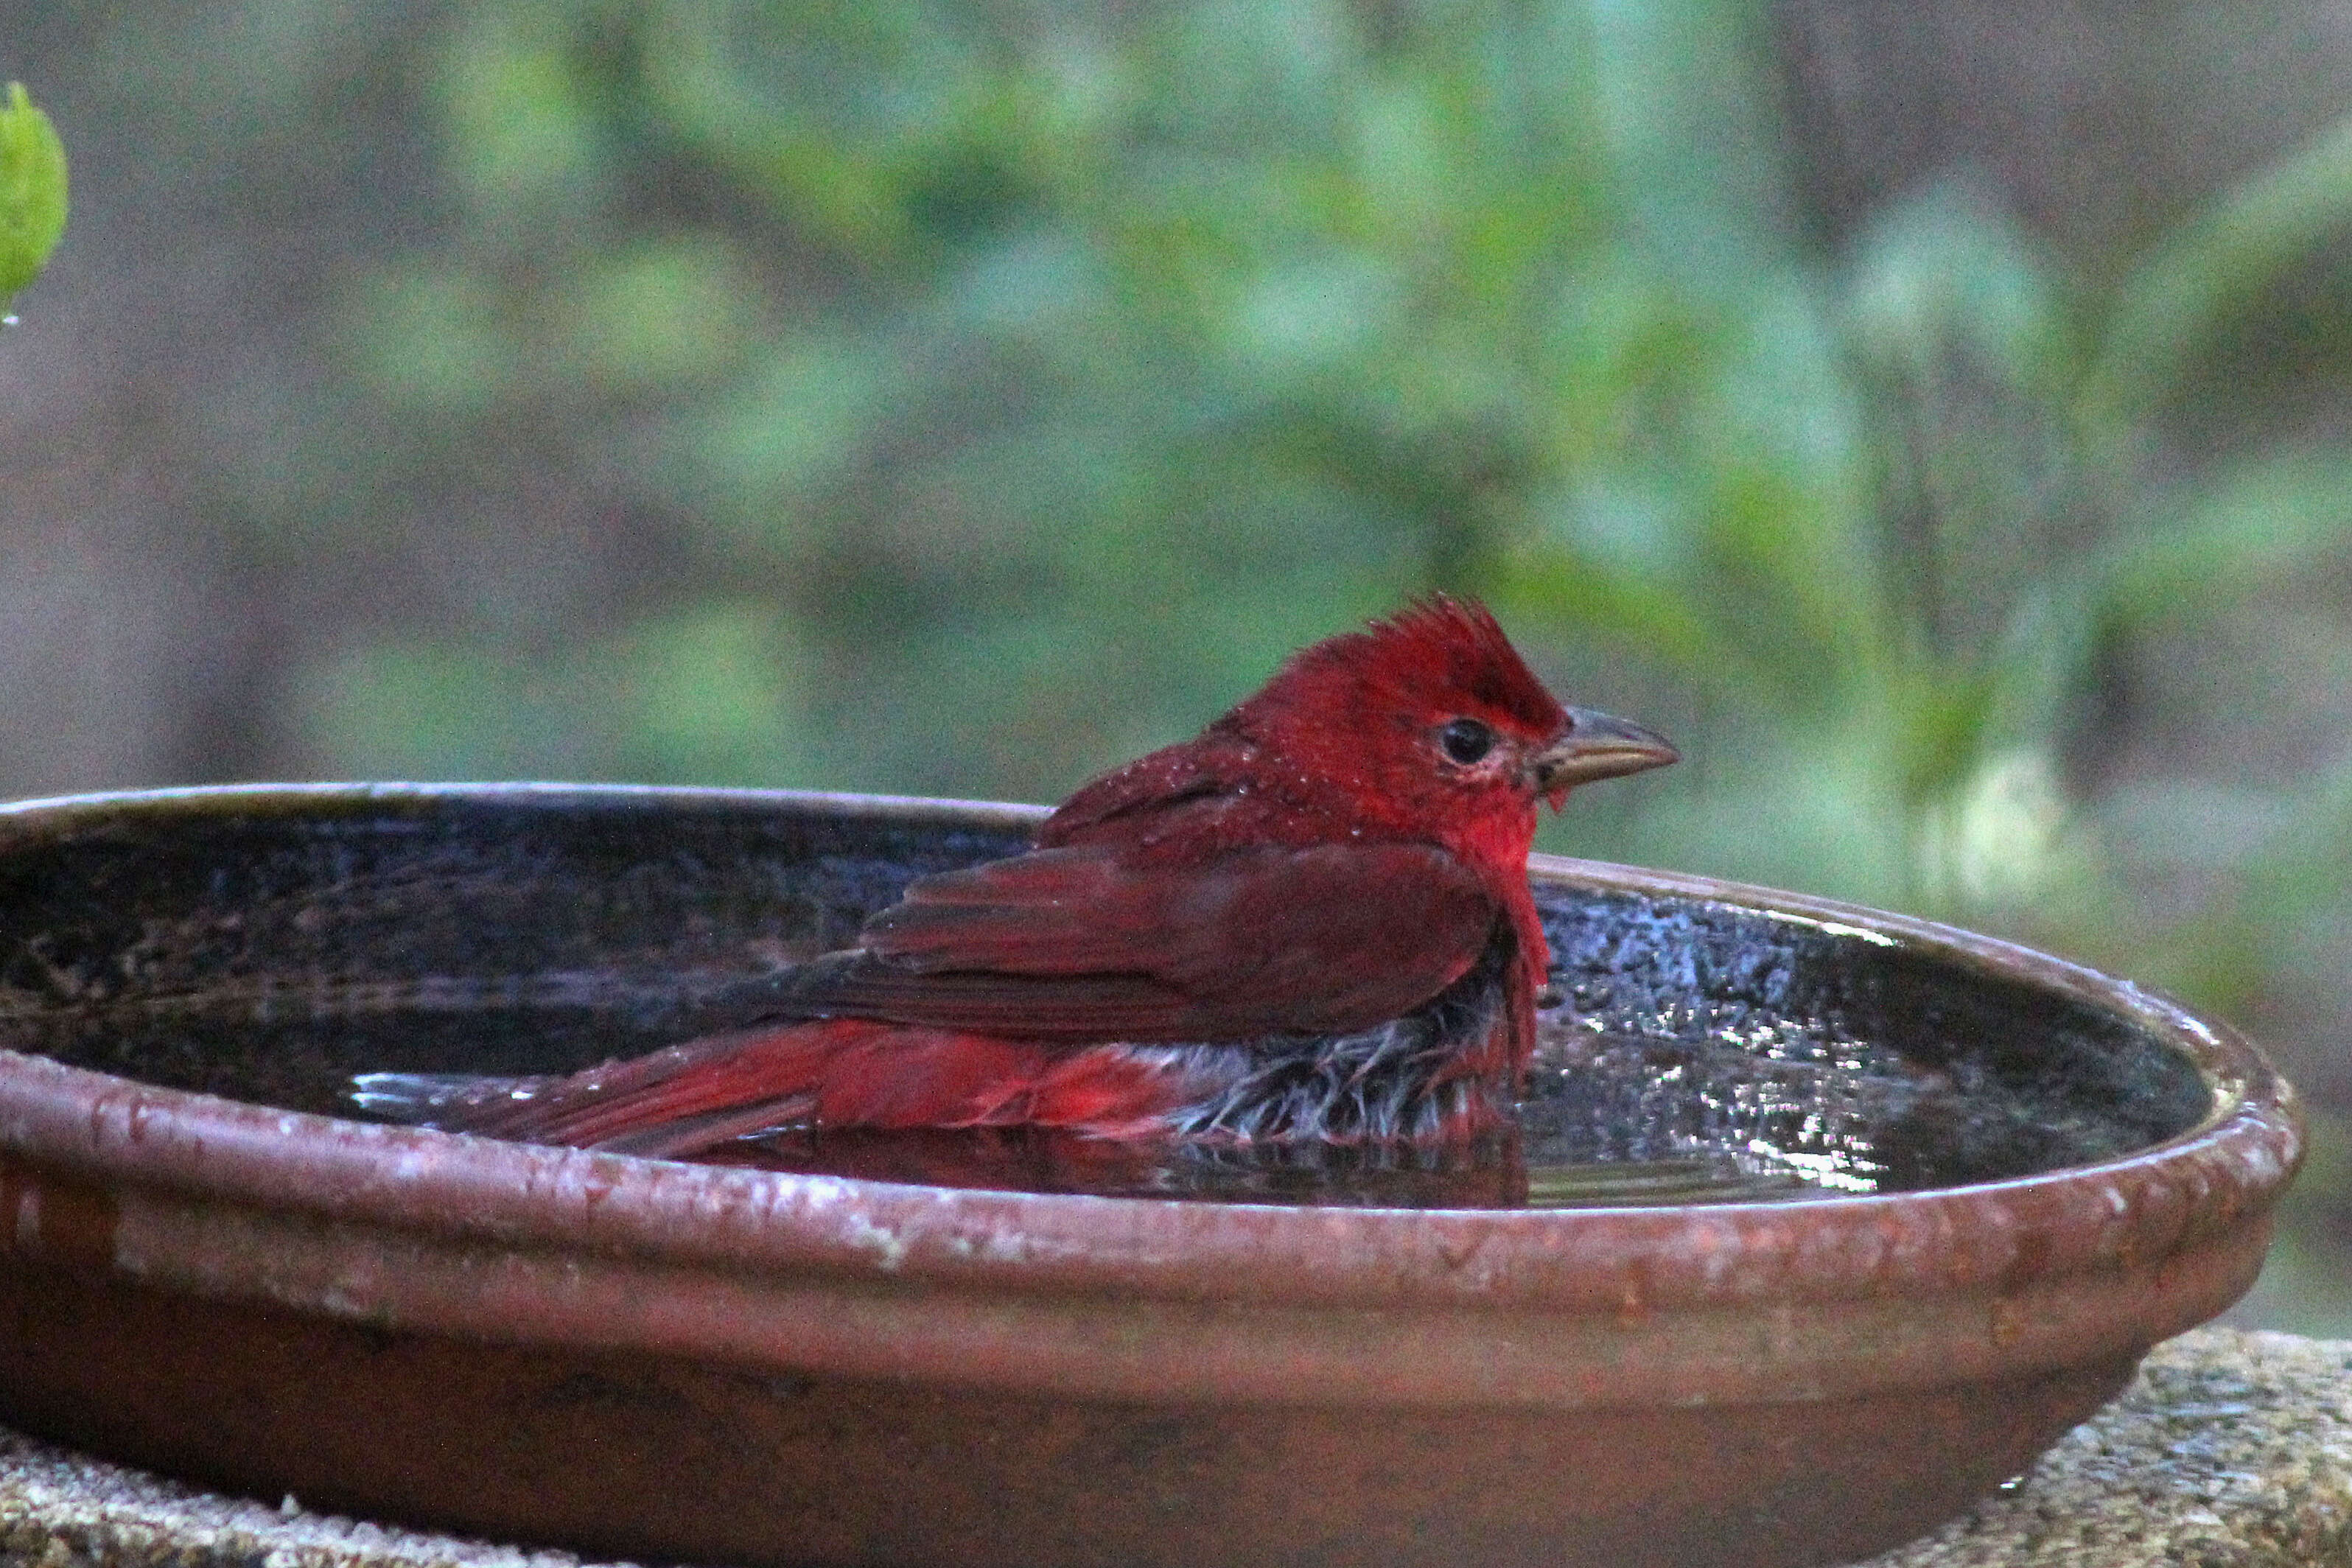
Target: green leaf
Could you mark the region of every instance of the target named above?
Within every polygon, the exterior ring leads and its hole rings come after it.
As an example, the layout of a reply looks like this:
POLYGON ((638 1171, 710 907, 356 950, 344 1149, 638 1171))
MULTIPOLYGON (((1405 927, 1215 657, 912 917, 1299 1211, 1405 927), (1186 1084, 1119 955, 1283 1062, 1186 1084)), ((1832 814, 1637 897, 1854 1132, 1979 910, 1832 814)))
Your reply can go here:
POLYGON ((2163 519, 2124 528, 2091 564, 2091 579, 2103 611, 2116 623, 2137 624, 2195 618, 2238 603, 2247 595, 2352 543, 2352 458, 2339 453, 2293 454, 2239 465, 2163 519))
POLYGON ((2197 217, 2170 233, 2121 281, 2109 310, 2100 354, 2081 391, 2082 407, 2096 422, 2121 419, 2151 411, 2173 386, 2186 364, 2228 320, 2258 298, 2287 269, 2352 223, 2352 117, 2347 115, 2288 157, 2238 184, 2197 217))
POLYGON ((1490 569, 1489 597, 1507 610, 1572 625, 1586 637, 1601 637, 1704 682, 1736 687, 1750 671, 1720 625, 1705 616, 1674 578, 1601 561, 1592 552, 1547 540, 1523 542, 1490 569))
POLYGON ((909 352, 886 340, 837 331, 772 347, 770 362, 730 397, 682 428, 686 466, 704 491, 701 502, 750 521, 754 536, 792 532, 803 509, 845 475, 894 422, 921 384, 912 378, 909 352))
POLYGON ((2032 386, 2065 353, 2065 325, 2057 289, 2026 236, 2005 212, 1984 205, 1963 187, 1937 186, 1896 205, 1871 225, 1861 247, 1843 302, 1844 324, 1854 347, 1872 369, 1926 384, 1947 373, 1955 355, 2011 386, 2032 386))
POLYGON ((2227 611, 2254 593, 2352 545, 2352 459, 2339 454, 2307 453, 2248 461, 2184 500, 2173 498, 2127 518, 2105 545, 2071 568, 2052 572, 2025 591, 1996 658, 1998 733, 2013 738, 2047 736, 2059 723, 2102 644, 2116 633, 2158 626, 2179 628, 2227 611))
POLYGON ((31 103, 22 83, 9 82, 6 106, 0 108, 0 302, 34 281, 64 233, 68 214, 68 174, 63 145, 48 116, 31 103))
POLYGON ((512 11, 489 7, 456 32, 436 83, 448 125, 449 166, 488 216, 542 240, 551 214, 566 212, 590 197, 602 173, 595 105, 560 27, 512 11))
POLYGON ((758 342, 758 302, 754 277, 716 239, 684 238, 608 249, 593 256, 561 298, 562 320, 570 366, 591 384, 605 388, 645 390, 725 371, 758 342))

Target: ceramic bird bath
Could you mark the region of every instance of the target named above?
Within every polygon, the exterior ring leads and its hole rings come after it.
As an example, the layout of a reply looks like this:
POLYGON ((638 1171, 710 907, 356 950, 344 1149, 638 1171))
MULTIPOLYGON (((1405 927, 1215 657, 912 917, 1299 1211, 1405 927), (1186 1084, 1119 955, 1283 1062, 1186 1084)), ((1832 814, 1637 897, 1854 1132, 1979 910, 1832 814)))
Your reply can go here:
POLYGON ((566 1070, 690 1033, 746 977, 843 942, 910 876, 1012 851, 1039 816, 1026 808, 804 795, 535 786, 198 789, 0 808, 0 1422, 257 1496, 599 1552, 732 1563, 1807 1563, 1866 1554, 1926 1531, 2009 1478, 2121 1386, 2150 1345, 2220 1311, 2253 1280, 2300 1142, 2290 1092, 2245 1041, 2161 998, 2054 959, 1924 922, 1699 879, 1539 858, 1532 872, 1557 963, 1527 1130, 1498 1178, 1426 1161, 1128 1163, 1087 1193, 1087 1163, 976 1161, 967 1184, 943 1184, 940 1149, 780 1144, 732 1166, 651 1161, 364 1123, 343 1099, 354 1072, 566 1070))

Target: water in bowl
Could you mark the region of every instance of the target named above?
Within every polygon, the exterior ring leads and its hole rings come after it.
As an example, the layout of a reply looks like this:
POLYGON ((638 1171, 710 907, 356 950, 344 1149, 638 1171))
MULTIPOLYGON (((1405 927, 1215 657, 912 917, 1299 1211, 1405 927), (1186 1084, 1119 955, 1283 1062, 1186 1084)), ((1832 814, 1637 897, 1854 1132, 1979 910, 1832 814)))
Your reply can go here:
MULTIPOLYGON (((120 820, 22 837, 0 855, 0 1043, 147 1083, 325 1114, 349 1114, 352 1076, 372 1071, 562 1073, 727 1026, 712 1002, 772 964, 842 944, 911 877, 1011 851, 1018 827, 944 824, 768 797, 541 795, 456 798, 394 794, 129 813, 120 820)), ((1791 911, 1717 900, 1538 882, 1537 891, 1555 963, 1525 1103, 1508 1133, 1460 1148, 1135 1146, 1037 1134, 874 1135, 803 1130, 728 1149, 724 1163, 971 1185, 1251 1202, 1496 1206, 1777 1201, 1943 1187, 2056 1170, 2149 1147, 2197 1125, 2217 1093, 2185 1058, 2116 1011, 1979 968, 1947 950, 1791 911)))

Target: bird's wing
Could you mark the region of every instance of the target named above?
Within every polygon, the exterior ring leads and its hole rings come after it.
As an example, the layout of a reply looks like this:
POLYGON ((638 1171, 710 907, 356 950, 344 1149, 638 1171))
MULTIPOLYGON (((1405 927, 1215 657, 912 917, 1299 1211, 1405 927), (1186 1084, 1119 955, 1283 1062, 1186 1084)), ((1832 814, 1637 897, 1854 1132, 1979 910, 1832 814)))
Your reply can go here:
POLYGON ((804 1015, 852 1016, 1055 1041, 1241 1039, 1281 1032, 1329 1033, 1364 1027, 1412 1010, 1468 971, 1490 938, 1500 908, 1464 863, 1431 845, 1352 844, 1305 847, 1246 847, 1178 864, 1101 844, 1050 848, 920 880, 866 925, 862 948, 805 965, 776 982, 777 1004, 804 1015))

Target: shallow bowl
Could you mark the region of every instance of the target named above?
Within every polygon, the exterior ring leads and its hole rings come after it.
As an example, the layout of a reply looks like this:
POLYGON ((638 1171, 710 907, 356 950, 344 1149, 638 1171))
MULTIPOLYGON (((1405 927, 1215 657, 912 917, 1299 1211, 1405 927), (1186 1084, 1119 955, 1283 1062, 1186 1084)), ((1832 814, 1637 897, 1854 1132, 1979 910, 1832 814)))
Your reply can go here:
POLYGON ((1557 1135, 1644 1169, 1668 1155, 1764 1161, 1832 1183, 1744 1201, 1489 1209, 1208 1201, 971 1189, 631 1159, 372 1124, 333 1114, 348 1075, 371 1068, 551 1070, 677 1037, 776 962, 841 942, 910 875, 1011 850, 1038 818, 1029 808, 819 795, 553 786, 270 787, 84 798, 0 808, 0 1420, 112 1456, 275 1500, 656 1560, 790 1563, 1806 1563, 1861 1555, 1924 1531, 2010 1477, 2121 1386, 2148 1346, 2221 1310, 2253 1280, 2300 1140, 2290 1092, 2250 1045, 2162 998, 2044 955, 1920 921, 1705 879, 1543 858, 1532 869, 1559 966, 1546 1030, 1557 1135))

